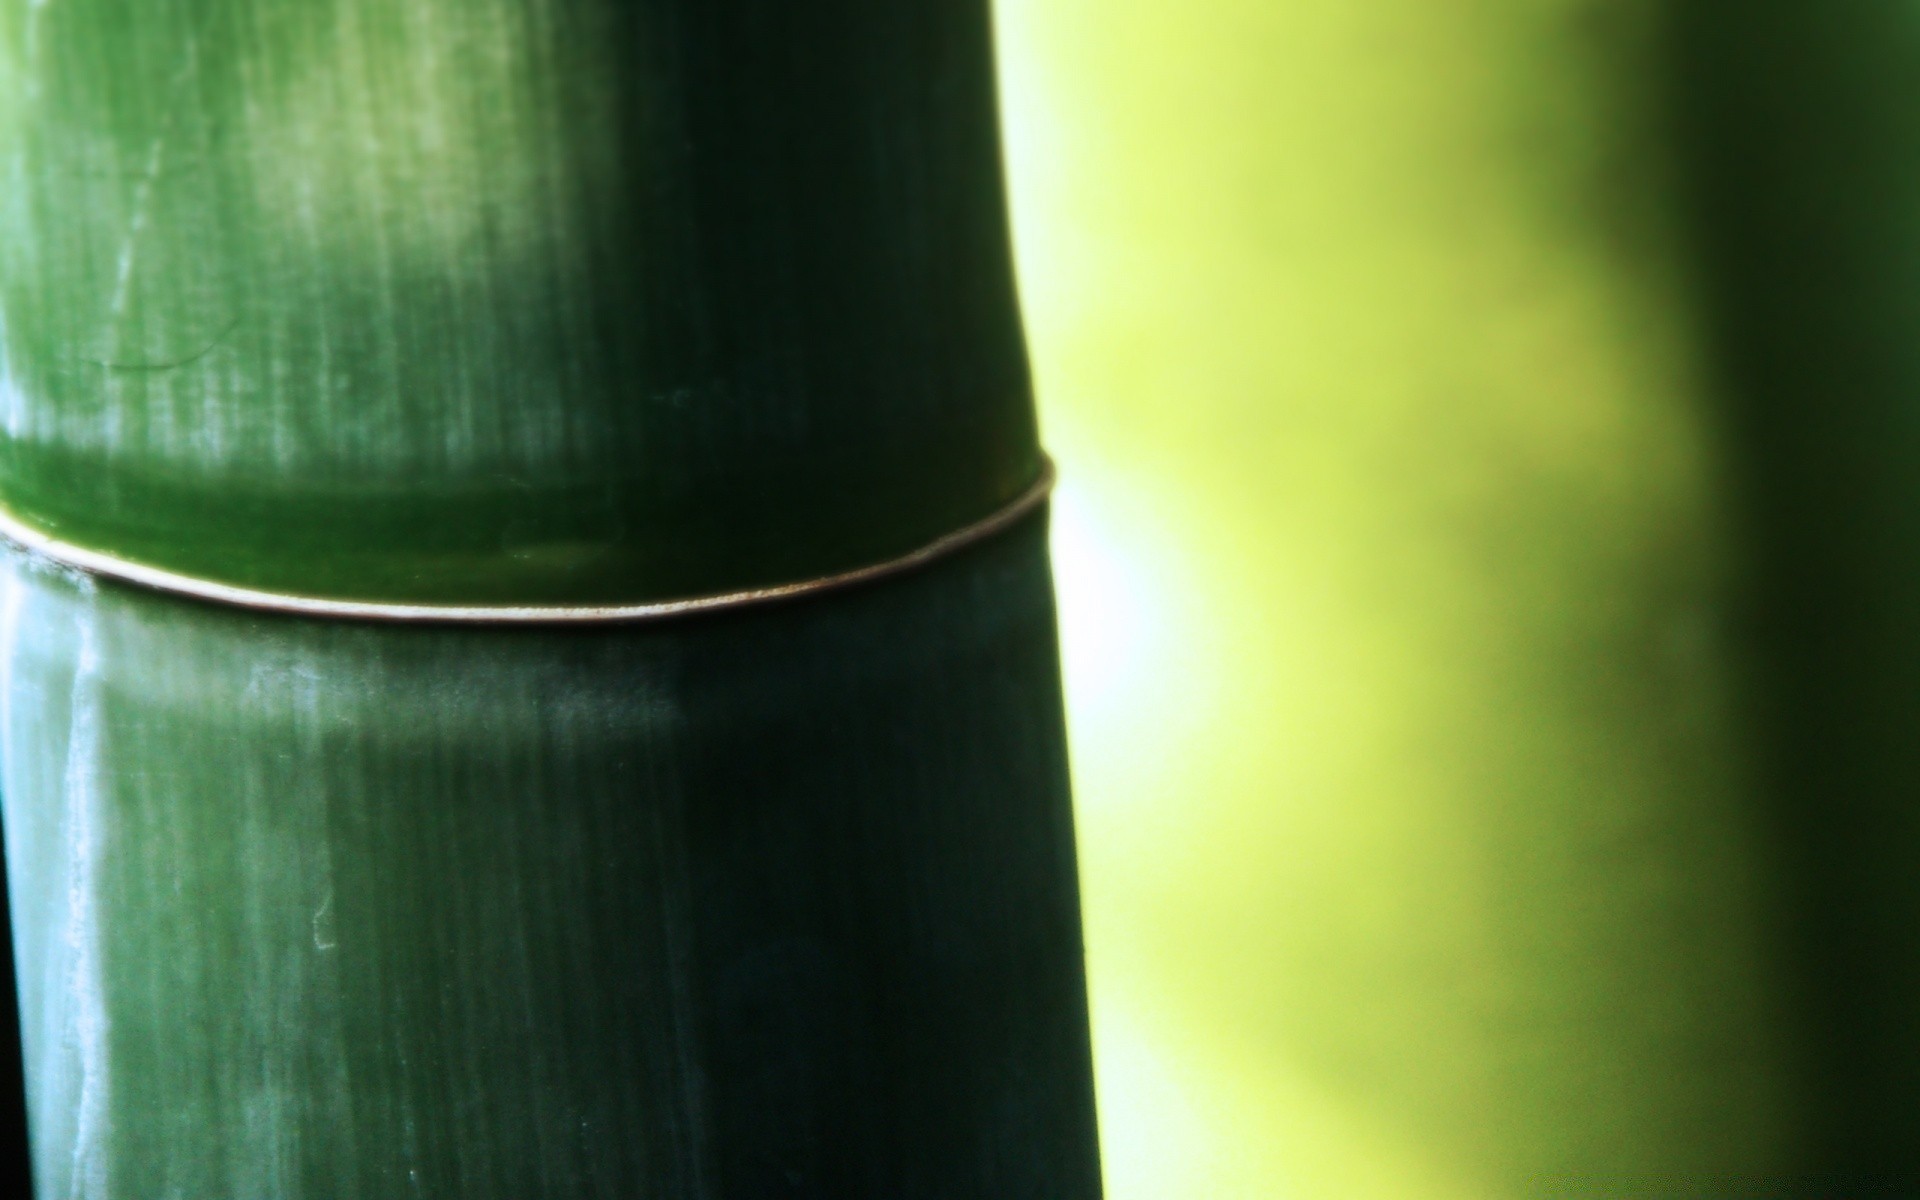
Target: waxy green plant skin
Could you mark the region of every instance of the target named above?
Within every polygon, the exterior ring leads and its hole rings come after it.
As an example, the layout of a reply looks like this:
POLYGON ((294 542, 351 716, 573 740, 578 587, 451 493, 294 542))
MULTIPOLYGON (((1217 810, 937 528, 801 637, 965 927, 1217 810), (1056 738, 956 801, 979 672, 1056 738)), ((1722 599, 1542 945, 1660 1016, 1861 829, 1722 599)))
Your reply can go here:
POLYGON ((22 543, 85 550, 95 575, 25 551, 8 556, 0 586, 0 772, 35 1187, 61 1200, 746 1200, 1096 1200, 1100 1187, 1072 823, 1044 513, 1013 504, 1045 484, 1012 281, 985 0, 888 5, 842 0, 64 0, 0 5, 0 504, 22 543), (875 584, 673 620, 556 625, 526 606, 635 606, 801 583, 898 560, 999 514, 996 532, 875 584), (309 602, 459 606, 474 620, 408 624, 307 617, 138 589, 114 575, 127 566, 309 602))
POLYGON ((582 630, 429 629, 291 619, 160 597, 17 563, 5 583, 0 746, 38 1186, 45 1197, 489 1198, 1004 1197, 1038 1200, 1098 1197, 1080 934, 1043 523, 1037 521, 920 574, 873 588, 711 619, 582 630))
POLYGON ((0 503, 39 529, 98 550, 226 583, 359 600, 526 603, 632 603, 786 582, 888 559, 979 518, 1032 483, 1040 465, 1011 274, 984 0, 914 4, 565 0, 321 0, 64 0, 0 9, 0 503))

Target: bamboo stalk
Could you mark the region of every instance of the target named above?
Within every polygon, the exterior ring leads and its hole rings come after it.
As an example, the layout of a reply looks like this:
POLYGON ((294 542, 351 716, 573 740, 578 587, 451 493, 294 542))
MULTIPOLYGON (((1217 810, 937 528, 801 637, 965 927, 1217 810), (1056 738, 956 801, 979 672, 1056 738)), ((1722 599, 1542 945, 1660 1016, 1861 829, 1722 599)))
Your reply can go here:
POLYGON ((29 567, 11 577, 4 773, 38 1179, 44 1196, 351 1197, 1096 1196, 1078 925, 1042 525, 1017 532, 896 584, 722 618, 594 630, 419 629, 283 619, 165 599, 29 567))
POLYGON ((1743 562, 1737 587, 1747 706, 1760 756, 1752 802, 1766 829, 1770 939, 1783 1037, 1793 1075, 1795 1194, 1893 1194, 1920 1182, 1920 1034, 1912 1015, 1920 996, 1920 826, 1914 801, 1920 779, 1914 712, 1920 692, 1920 503, 1915 466, 1920 460, 1920 285, 1920 14, 1905 6, 1844 0, 1808 6, 1770 0, 1754 4, 1707 3, 1676 7, 1674 53, 1680 158, 1689 188, 1703 305, 1722 392, 1720 410, 1743 562))
POLYGON ((841 0, 799 7, 754 0, 435 0, 396 6, 380 0, 62 0, 0 13, 0 296, 9 386, 0 399, 0 497, 15 516, 65 541, 223 583, 334 598, 461 603, 633 603, 788 582, 890 559, 981 518, 1027 489, 1041 469, 1011 280, 984 0, 896 6, 841 0))
POLYGON ((1094 1197, 1099 1191, 1071 826, 1043 516, 1014 511, 1043 478, 1009 269, 983 3, 781 5, 753 0, 63 1, 0 10, 0 503, 20 540, 106 572, 78 572, 26 551, 9 558, 0 613, 0 764, 36 1184, 42 1197, 554 1197, 1094 1197), (864 585, 673 621, 557 626, 557 607, 644 608, 717 593, 788 589, 851 572, 864 585), (200 602, 116 583, 116 572, 298 601, 307 618, 200 602), (340 604, 455 606, 472 624, 382 625, 327 618, 340 604))

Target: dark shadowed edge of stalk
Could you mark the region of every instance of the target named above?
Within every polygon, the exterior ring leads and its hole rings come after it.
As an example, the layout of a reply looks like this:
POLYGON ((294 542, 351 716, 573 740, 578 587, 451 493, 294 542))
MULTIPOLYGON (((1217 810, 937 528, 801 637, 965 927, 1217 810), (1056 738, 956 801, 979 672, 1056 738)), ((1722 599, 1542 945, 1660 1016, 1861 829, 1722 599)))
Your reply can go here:
POLYGON ((1843 0, 1811 5, 1783 0, 1710 0, 1671 6, 1670 72, 1676 138, 1717 400, 1714 408, 1741 557, 1733 601, 1759 818, 1767 843, 1767 914, 1774 990, 1793 1078, 1794 1178, 1809 1185, 1862 1187, 1920 1180, 1920 11, 1909 5, 1843 0))
MULTIPOLYGON (((25 1099, 20 1038, 14 1034, 0 1037, 0 1193, 25 1198, 33 1195, 27 1146, 25 1099)), ((0 948, 0 1030, 15 1031, 19 1029, 18 993, 11 932, 11 914, 7 900, 4 856, 0 854, 0 936, 5 942, 0 948)))

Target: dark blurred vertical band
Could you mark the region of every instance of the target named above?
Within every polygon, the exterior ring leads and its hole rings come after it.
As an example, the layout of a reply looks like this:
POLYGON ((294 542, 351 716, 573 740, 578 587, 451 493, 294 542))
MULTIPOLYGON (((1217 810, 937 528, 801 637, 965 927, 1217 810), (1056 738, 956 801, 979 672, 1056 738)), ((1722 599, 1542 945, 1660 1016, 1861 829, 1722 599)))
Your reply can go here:
POLYGON ((1671 6, 1680 160, 1688 190, 1702 299, 1721 398, 1719 412, 1744 556, 1738 587, 1746 696, 1760 756, 1757 792, 1770 834, 1774 965, 1788 1041, 1796 1054, 1801 1195, 1907 1194, 1920 1185, 1920 8, 1887 0, 1707 0, 1671 6))

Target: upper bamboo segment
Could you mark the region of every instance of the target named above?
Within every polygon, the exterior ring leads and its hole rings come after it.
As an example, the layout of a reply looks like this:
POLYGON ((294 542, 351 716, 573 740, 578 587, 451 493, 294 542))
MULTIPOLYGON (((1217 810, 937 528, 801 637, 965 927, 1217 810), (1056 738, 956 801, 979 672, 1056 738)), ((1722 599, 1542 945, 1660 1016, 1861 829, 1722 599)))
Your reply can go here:
POLYGON ((1011 276, 985 0, 409 0, 23 0, 0 9, 0 504, 28 526, 107 555, 239 587, 346 600, 470 604, 631 604, 783 584, 891 559, 976 521, 1021 494, 1042 471, 1011 276))

